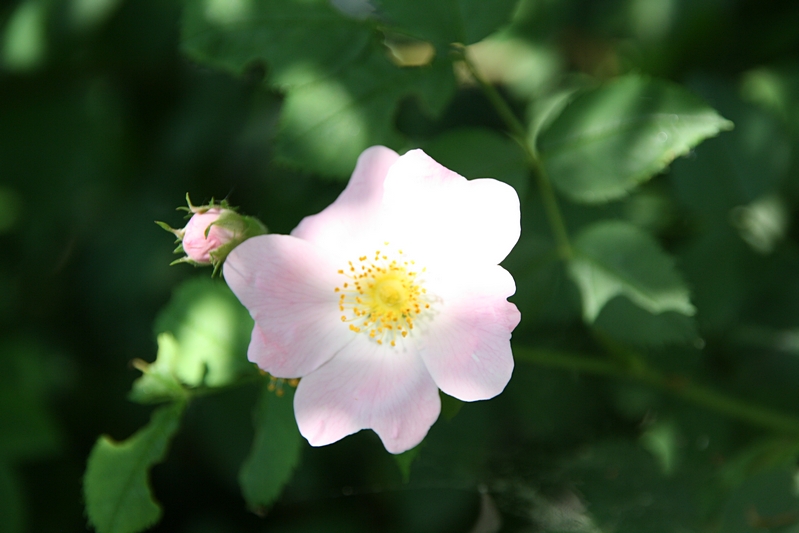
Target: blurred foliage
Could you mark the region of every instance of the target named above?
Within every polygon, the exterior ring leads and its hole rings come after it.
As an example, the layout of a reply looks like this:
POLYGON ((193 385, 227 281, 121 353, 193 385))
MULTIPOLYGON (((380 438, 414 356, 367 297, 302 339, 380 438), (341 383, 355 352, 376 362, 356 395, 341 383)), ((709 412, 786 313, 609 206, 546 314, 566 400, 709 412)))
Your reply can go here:
POLYGON ((18 0, 0 5, 0 373, 0 530, 12 533, 86 530, 87 514, 98 531, 137 531, 161 517, 153 531, 199 533, 242 531, 693 532, 799 531, 796 485, 799 448, 799 228, 796 215, 799 204, 799 4, 793 1, 715 0, 522 0, 514 1, 304 0, 18 0), (251 321, 222 282, 186 265, 169 268, 173 243, 152 221, 182 226, 178 207, 188 191, 196 201, 224 198, 283 234, 338 195, 362 148, 383 143, 401 152, 417 146, 468 178, 493 176, 516 187, 522 201, 522 238, 504 265, 515 277, 522 322, 514 332, 516 370, 504 394, 488 402, 465 404, 444 397, 444 412, 422 444, 398 458, 386 454, 375 434, 365 431, 326 448, 308 448, 292 423, 290 384, 271 382, 245 361, 251 321), (553 183, 572 254, 553 230, 542 169, 553 183), (524 131, 514 131, 460 58, 463 52, 524 131), (119 486, 122 465, 131 484, 119 486))

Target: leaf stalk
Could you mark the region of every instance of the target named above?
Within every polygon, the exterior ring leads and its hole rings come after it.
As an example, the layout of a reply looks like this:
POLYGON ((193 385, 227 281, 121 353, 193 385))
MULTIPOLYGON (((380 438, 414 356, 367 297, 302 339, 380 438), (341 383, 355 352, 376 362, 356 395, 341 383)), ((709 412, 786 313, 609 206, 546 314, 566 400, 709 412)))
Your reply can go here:
POLYGON ((605 359, 581 354, 543 349, 537 349, 515 345, 512 349, 517 360, 545 367, 609 377, 642 383, 675 396, 683 400, 738 420, 778 433, 799 437, 799 418, 741 400, 703 385, 695 383, 687 376, 663 374, 644 363, 642 358, 636 358, 636 365, 624 365, 617 360, 605 359))

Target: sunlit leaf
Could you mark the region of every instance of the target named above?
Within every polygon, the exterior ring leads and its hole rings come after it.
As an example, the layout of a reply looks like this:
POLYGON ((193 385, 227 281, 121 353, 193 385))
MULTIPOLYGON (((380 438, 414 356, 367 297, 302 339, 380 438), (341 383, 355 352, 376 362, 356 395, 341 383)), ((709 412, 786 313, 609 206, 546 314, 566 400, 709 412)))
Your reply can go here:
POLYGON ((346 65, 365 49, 371 37, 371 28, 362 22, 349 19, 332 7, 327 0, 288 1, 280 0, 204 0, 185 3, 181 27, 183 51, 196 60, 241 74, 250 66, 265 62, 270 74, 271 82, 283 87, 305 83, 330 76, 346 65))
POLYGON ((741 81, 741 95, 744 99, 770 111, 784 121, 787 125, 795 130, 799 125, 799 66, 792 62, 766 67, 759 67, 744 74, 741 81))
POLYGON ((157 318, 155 328, 158 333, 170 332, 178 343, 176 347, 172 341, 165 337, 159 339, 159 355, 165 359, 156 363, 155 371, 162 375, 171 374, 184 384, 191 386, 202 385, 216 387, 230 383, 243 374, 254 371, 252 364, 247 361, 246 354, 253 323, 248 313, 224 283, 206 278, 195 278, 186 282, 176 289, 172 298, 157 318))
POLYGON ((245 461, 239 474, 239 479, 244 497, 252 509, 262 509, 273 503, 289 480, 300 459, 302 447, 302 440, 294 417, 293 402, 293 388, 286 386, 282 389, 284 393, 279 397, 268 386, 264 386, 255 414, 255 436, 250 454, 245 461))
POLYGON ((185 406, 181 401, 160 408, 154 412, 149 423, 127 440, 117 443, 107 436, 100 437, 91 452, 84 479, 84 494, 89 521, 99 533, 134 533, 148 528, 160 519, 161 509, 152 495, 148 480, 148 472, 151 467, 164 459, 169 442, 178 428, 181 415, 185 406))
POLYGON ((638 184, 651 178, 678 157, 686 154, 701 141, 732 127, 732 123, 722 117, 700 99, 679 86, 667 82, 630 75, 583 93, 572 100, 558 117, 551 122, 538 138, 538 147, 545 167, 556 187, 575 201, 594 203, 604 202, 624 196, 638 184))
POLYGON ((335 77, 329 77, 297 88, 289 92, 284 103, 277 142, 278 156, 282 162, 329 176, 348 177, 351 173, 358 156, 367 147, 378 144, 399 148, 402 138, 394 127, 394 119, 400 100, 409 96, 418 97, 426 109, 433 113, 439 112, 449 99, 454 89, 454 77, 451 66, 447 61, 434 61, 430 66, 398 68, 386 58, 382 51, 376 50, 360 60, 352 63, 335 77))
POLYGON ((674 266, 673 261, 648 234, 628 223, 619 221, 603 221, 590 226, 578 235, 574 243, 575 255, 569 264, 569 273, 580 289, 583 303, 583 317, 588 322, 593 322, 606 303, 616 296, 623 295, 651 313, 674 311, 690 316, 696 311, 690 301, 689 292, 674 266))
POLYGON ((381 14, 398 30, 418 38, 428 40, 440 45, 444 45, 456 42, 464 44, 470 44, 480 41, 502 25, 507 23, 517 0, 496 0, 489 2, 482 0, 454 0, 450 1, 408 0, 377 0, 376 4, 381 14))
POLYGON ((668 475, 674 472, 679 459, 679 441, 681 436, 675 423, 668 421, 659 421, 646 429, 639 439, 641 446, 652 454, 658 461, 664 475, 668 475))
POLYGON ((158 335, 158 353, 155 363, 148 364, 140 360, 135 361, 133 365, 143 372, 143 375, 134 381, 130 395, 131 400, 142 403, 160 402, 180 398, 186 395, 174 372, 180 356, 180 347, 172 333, 166 332, 158 335))
POLYGON ((468 178, 492 177, 509 184, 515 188, 521 199, 525 196, 529 176, 523 151, 514 141, 491 130, 476 128, 452 129, 423 146, 426 152, 438 162, 468 178))
POLYGON ((2 66, 11 71, 24 71, 36 68, 44 61, 47 50, 47 3, 35 0, 27 0, 19 3, 8 21, 3 33, 2 46, 2 66))
POLYGON ((280 120, 277 141, 277 158, 286 165, 328 176, 349 177, 360 152, 378 143, 399 149, 403 139, 394 127, 394 119, 400 100, 412 96, 419 97, 424 108, 434 114, 441 110, 454 90, 454 75, 449 61, 443 57, 424 67, 402 69, 388 60, 388 49, 373 38, 373 23, 348 18, 332 7, 327 0, 312 0, 300 2, 237 0, 207 0, 188 3, 183 16, 183 47, 187 54, 199 61, 240 73, 264 63, 268 69, 267 82, 287 93, 280 120))

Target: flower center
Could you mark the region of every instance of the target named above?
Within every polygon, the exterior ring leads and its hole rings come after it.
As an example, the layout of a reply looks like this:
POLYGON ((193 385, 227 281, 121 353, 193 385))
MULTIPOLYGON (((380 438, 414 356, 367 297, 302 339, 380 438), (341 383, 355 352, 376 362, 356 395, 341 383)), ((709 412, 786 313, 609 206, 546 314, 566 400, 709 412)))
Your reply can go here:
POLYGON ((414 323, 421 318, 429 316, 432 301, 423 287, 424 282, 422 278, 425 269, 417 270, 414 261, 406 259, 402 250, 390 254, 376 250, 373 256, 360 256, 357 261, 348 261, 348 268, 337 271, 347 279, 334 289, 339 294, 339 308, 342 313, 341 319, 354 333, 364 333, 380 345, 385 343, 396 347, 397 340, 407 337, 414 328, 414 323))

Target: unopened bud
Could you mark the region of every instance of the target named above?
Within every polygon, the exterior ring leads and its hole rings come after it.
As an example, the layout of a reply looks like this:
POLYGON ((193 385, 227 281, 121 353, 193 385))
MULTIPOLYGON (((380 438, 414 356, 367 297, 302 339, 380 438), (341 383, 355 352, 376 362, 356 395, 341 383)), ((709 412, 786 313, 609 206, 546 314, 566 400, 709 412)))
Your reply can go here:
POLYGON ((182 246, 187 258, 197 264, 206 265, 212 263, 211 254, 223 247, 234 239, 236 235, 228 229, 217 222, 230 211, 219 208, 212 208, 204 212, 195 213, 183 230, 182 246))
POLYGON ((216 205, 212 199, 210 204, 202 206, 193 206, 187 194, 188 208, 180 208, 188 211, 192 215, 183 229, 174 229, 162 222, 155 222, 160 226, 175 235, 180 243, 174 253, 184 253, 186 255, 171 264, 186 262, 198 266, 213 265, 215 274, 229 253, 240 243, 251 237, 267 233, 267 229, 257 218, 241 215, 224 200, 216 205))

